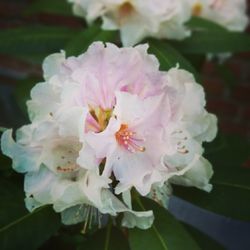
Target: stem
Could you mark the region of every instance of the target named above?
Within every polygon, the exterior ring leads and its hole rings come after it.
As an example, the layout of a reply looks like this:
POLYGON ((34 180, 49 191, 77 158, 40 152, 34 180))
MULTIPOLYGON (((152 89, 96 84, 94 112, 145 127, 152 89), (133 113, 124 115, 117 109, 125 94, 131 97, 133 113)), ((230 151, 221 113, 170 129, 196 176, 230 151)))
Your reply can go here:
POLYGON ((108 224, 106 237, 104 250, 109 250, 110 234, 111 236, 112 223, 111 219, 109 219, 109 223, 108 224))
MULTIPOLYGON (((152 225, 152 229, 155 233, 162 246, 164 250, 168 250, 168 248, 164 240, 158 230, 154 224, 152 225)), ((136 193, 135 196, 134 195, 136 201, 143 211, 146 211, 146 209, 141 201, 140 197, 138 193, 136 193)))

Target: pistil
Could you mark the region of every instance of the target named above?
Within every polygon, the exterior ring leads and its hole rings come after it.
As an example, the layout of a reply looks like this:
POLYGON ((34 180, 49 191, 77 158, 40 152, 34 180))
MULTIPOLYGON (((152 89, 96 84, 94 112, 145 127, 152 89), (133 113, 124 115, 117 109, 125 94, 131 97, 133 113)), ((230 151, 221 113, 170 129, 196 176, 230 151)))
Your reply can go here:
POLYGON ((141 145, 144 141, 145 143, 145 139, 143 138, 138 137, 137 133, 133 131, 128 128, 128 125, 124 124, 122 124, 119 131, 117 132, 116 132, 115 136, 118 143, 118 144, 127 150, 132 153, 139 152, 143 152, 147 149, 145 147, 141 145))

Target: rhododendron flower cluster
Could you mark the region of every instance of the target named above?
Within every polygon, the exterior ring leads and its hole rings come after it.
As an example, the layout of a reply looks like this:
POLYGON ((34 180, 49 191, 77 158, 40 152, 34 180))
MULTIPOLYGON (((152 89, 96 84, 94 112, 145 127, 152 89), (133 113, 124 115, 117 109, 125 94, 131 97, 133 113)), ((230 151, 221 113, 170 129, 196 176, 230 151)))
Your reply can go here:
POLYGON ((169 0, 100 0, 69 0, 69 2, 73 3, 73 10, 76 15, 85 17, 89 23, 93 22, 97 18, 101 17, 103 22, 102 28, 106 30, 120 30, 122 43, 126 46, 136 44, 146 37, 182 39, 190 35, 190 31, 185 27, 184 23, 190 19, 191 15, 191 9, 188 0, 175 1, 169 0))
POLYGON ((192 8, 192 15, 199 16, 217 23, 231 31, 244 31, 248 23, 248 18, 246 12, 247 8, 247 4, 246 0, 193 0, 189 0, 192 8))
POLYGON ((65 58, 65 52, 49 55, 43 63, 44 81, 35 85, 31 92, 31 99, 27 104, 31 123, 17 130, 15 141, 10 130, 5 131, 1 140, 2 152, 13 159, 13 168, 17 171, 25 174, 25 180, 26 206, 31 211, 46 204, 52 204, 55 211, 62 213, 62 219, 65 224, 74 224, 89 218, 93 221, 100 219, 101 214, 109 214, 115 216, 120 213, 124 214, 122 224, 127 227, 137 226, 144 229, 150 227, 153 221, 153 211, 134 211, 132 207, 131 191, 147 196, 165 206, 171 191, 171 183, 196 187, 209 192, 212 187, 209 181, 213 172, 210 163, 202 156, 203 150, 202 143, 213 140, 217 131, 216 117, 205 110, 205 98, 203 88, 195 82, 193 75, 177 67, 165 72, 159 71, 159 63, 156 57, 147 53, 148 45, 140 45, 133 48, 119 48, 112 44, 96 42, 91 45, 87 52, 77 57, 65 58))
POLYGON ((191 34, 191 30, 186 27, 186 22, 190 20, 192 16, 199 16, 217 23, 232 31, 243 31, 246 27, 248 23, 248 19, 246 13, 247 7, 246 0, 179 0, 177 1, 167 0, 84 0, 67 0, 73 4, 73 10, 76 15, 85 17, 88 23, 91 23, 98 18, 102 18, 102 28, 105 30, 120 30, 122 43, 126 46, 135 44, 147 37, 174 39, 178 40, 183 39, 191 34))

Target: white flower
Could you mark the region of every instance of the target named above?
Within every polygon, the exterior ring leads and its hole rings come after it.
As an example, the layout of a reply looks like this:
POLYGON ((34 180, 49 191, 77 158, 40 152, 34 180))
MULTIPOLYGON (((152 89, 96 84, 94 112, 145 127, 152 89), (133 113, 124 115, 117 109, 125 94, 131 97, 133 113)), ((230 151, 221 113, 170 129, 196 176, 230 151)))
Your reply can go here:
POLYGON ((209 114, 205 109, 205 96, 202 87, 196 83, 192 75, 183 70, 173 69, 168 72, 168 84, 176 89, 177 93, 181 101, 177 104, 174 100, 172 104, 175 111, 175 116, 172 124, 170 124, 166 131, 166 135, 168 139, 168 151, 165 156, 164 161, 168 166, 183 169, 188 166, 189 170, 182 176, 176 176, 169 180, 176 183, 189 186, 194 186, 205 190, 210 191, 212 187, 209 183, 209 180, 213 173, 211 165, 201 156, 203 153, 203 149, 201 143, 205 141, 209 142, 213 140, 217 132, 217 119, 213 114, 209 114))
POLYGON ((87 52, 77 57, 65 58, 64 52, 52 55, 45 59, 43 66, 45 82, 37 84, 31 91, 31 100, 27 102, 31 124, 21 127, 16 134, 16 142, 12 137, 12 131, 8 130, 3 133, 1 143, 3 153, 13 159, 13 168, 17 171, 25 174, 26 206, 30 211, 46 204, 52 204, 56 212, 62 212, 62 221, 69 225, 84 220, 87 226, 89 217, 104 214, 116 216, 120 213, 124 214, 122 224, 127 227, 137 226, 144 229, 150 227, 153 221, 152 211, 133 211, 131 201, 130 192, 133 187, 140 193, 164 204, 168 198, 169 183, 191 186, 210 191, 212 186, 208 183, 213 172, 210 164, 202 157, 203 151, 202 142, 213 140, 217 132, 216 117, 205 110, 205 99, 203 88, 196 83, 192 75, 186 71, 175 68, 167 72, 160 72, 157 58, 147 53, 148 45, 141 45, 134 48, 119 48, 112 44, 105 46, 98 42, 90 46, 87 52))
POLYGON ((247 8, 247 4, 246 0, 189 0, 192 9, 193 15, 200 16, 207 19, 217 23, 231 31, 241 31, 245 30, 245 29, 248 24, 248 18, 246 12, 247 8))
POLYGON ((97 18, 101 17, 103 22, 102 28, 106 30, 120 30, 122 43, 126 46, 136 44, 146 37, 170 38, 177 39, 182 39, 191 34, 186 28, 184 24, 191 17, 191 8, 188 9, 187 0, 181 1, 163 0, 148 0, 146 1, 140 0, 68 0, 73 3, 73 8, 75 15, 84 16, 89 23, 92 23, 97 18))

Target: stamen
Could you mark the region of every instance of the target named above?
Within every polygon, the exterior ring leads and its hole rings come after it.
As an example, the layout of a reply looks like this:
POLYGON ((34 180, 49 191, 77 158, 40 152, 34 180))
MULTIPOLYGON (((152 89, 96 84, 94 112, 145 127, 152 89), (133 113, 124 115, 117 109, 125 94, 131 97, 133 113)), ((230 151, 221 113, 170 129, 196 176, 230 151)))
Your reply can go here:
POLYGON ((101 229, 101 222, 102 214, 96 208, 89 205, 85 205, 84 207, 81 207, 81 212, 83 213, 84 223, 83 228, 81 232, 82 234, 86 234, 87 230, 92 228, 93 225, 97 225, 99 229, 100 227, 101 229))
POLYGON ((197 3, 193 6, 192 10, 192 14, 195 16, 200 16, 202 12, 203 8, 202 4, 201 3, 197 3))
POLYGON ((89 114, 87 118, 87 121, 85 130, 88 131, 90 130, 91 131, 98 133, 98 132, 102 132, 107 127, 110 117, 111 119, 112 114, 112 110, 104 110, 100 107, 94 108, 90 106, 89 105, 89 110, 90 110, 89 114))
POLYGON ((129 2, 126 2, 122 4, 119 8, 119 19, 121 20, 129 16, 133 13, 134 9, 133 5, 129 2))
POLYGON ((56 168, 59 173, 65 173, 72 172, 78 169, 80 167, 76 164, 68 164, 70 165, 62 166, 57 166, 57 168, 56 168))
POLYGON ((144 138, 138 138, 136 132, 129 130, 128 126, 126 124, 122 124, 119 131, 115 134, 116 139, 119 145, 120 145, 132 153, 139 152, 143 152, 147 149, 145 147, 140 145, 142 142, 146 142, 144 138))
POLYGON ((182 154, 186 154, 190 152, 189 151, 185 149, 184 150, 182 149, 178 149, 177 151, 182 154))

